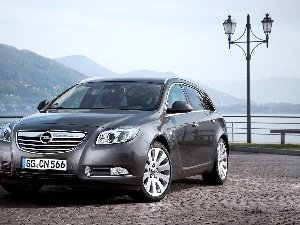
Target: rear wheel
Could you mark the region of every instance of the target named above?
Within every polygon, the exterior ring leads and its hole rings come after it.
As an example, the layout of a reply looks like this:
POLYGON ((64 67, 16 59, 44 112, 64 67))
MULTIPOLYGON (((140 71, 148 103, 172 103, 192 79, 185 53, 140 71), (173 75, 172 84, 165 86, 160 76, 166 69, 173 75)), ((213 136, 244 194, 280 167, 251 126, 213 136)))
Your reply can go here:
POLYGON ((228 170, 228 152, 227 145, 224 139, 222 138, 220 138, 218 142, 216 151, 217 151, 216 159, 215 160, 213 169, 211 172, 203 174, 202 177, 205 183, 209 184, 220 185, 224 183, 226 179, 228 170))
POLYGON ((12 194, 21 195, 28 194, 32 194, 38 192, 43 186, 44 185, 32 184, 1 184, 2 187, 8 192, 12 194))
POLYGON ((153 146, 148 151, 142 183, 140 188, 140 192, 132 192, 129 196, 134 200, 146 202, 154 202, 159 201, 164 198, 168 191, 171 183, 172 178, 171 171, 172 166, 171 165, 170 156, 167 150, 164 145, 158 142, 154 142, 153 146))

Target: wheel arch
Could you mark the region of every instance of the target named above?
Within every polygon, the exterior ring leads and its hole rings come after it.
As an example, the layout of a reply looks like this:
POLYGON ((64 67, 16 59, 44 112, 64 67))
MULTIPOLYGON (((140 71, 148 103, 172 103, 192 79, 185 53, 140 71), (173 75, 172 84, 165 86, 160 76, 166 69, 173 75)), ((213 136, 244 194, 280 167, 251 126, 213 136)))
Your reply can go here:
POLYGON ((221 135, 220 139, 221 137, 225 142, 228 156, 229 154, 229 141, 227 135, 223 134, 224 135, 221 135))
POLYGON ((159 135, 155 137, 153 141, 154 144, 155 141, 159 142, 165 146, 169 153, 170 153, 170 149, 169 144, 165 136, 161 135, 159 135))

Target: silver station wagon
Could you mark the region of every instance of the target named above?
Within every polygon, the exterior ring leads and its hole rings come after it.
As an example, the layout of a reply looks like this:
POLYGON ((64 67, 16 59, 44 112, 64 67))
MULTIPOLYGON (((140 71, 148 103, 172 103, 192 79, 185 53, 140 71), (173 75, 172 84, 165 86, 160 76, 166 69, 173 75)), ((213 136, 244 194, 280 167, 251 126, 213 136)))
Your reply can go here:
POLYGON ((173 180, 201 174, 205 183, 219 185, 224 183, 227 178, 229 146, 225 122, 223 117, 216 110, 206 92, 191 82, 178 78, 159 79, 155 78, 145 78, 141 79, 133 78, 105 79, 96 78, 85 80, 69 89, 50 102, 42 101, 38 106, 38 113, 25 117, 15 122, 2 126, 0 130, 0 176, 2 188, 13 194, 35 193, 45 185, 84 185, 107 189, 117 189, 126 190, 129 196, 136 201, 159 201, 166 195, 173 180))

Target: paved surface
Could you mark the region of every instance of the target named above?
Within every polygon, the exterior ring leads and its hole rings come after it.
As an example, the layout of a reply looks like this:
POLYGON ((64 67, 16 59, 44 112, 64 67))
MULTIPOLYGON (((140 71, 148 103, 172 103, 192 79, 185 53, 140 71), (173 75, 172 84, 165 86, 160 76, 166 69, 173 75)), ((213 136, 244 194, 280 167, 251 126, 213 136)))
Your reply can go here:
POLYGON ((34 197, 17 198, 7 193, 0 187, 0 224, 125 224, 243 224, 300 224, 300 157, 232 152, 230 159, 230 165, 229 178, 223 186, 208 186, 203 183, 201 177, 194 177, 173 183, 171 192, 164 200, 158 203, 136 203, 125 196, 113 196, 98 190, 79 188, 49 186, 45 187, 34 197))
POLYGON ((230 149, 232 151, 244 152, 253 153, 259 153, 272 154, 283 155, 300 156, 300 149, 298 150, 281 149, 267 148, 250 147, 244 146, 231 146, 230 149))

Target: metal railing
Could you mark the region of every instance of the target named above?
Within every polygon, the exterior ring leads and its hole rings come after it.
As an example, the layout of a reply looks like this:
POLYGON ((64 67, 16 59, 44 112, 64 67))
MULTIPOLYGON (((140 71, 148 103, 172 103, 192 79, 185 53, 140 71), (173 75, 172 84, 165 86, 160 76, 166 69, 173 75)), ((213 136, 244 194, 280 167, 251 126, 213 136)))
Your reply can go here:
MULTIPOLYGON (((270 133, 270 130, 275 129, 300 129, 300 115, 251 115, 252 120, 251 124, 252 128, 251 130, 252 140, 253 143, 280 143, 281 139, 280 134, 270 133)), ((247 117, 242 115, 223 115, 226 121, 228 134, 232 142, 246 142, 247 130, 247 123, 246 121, 247 117)), ((300 144, 300 134, 286 134, 287 138, 287 143, 294 144, 300 144)))

